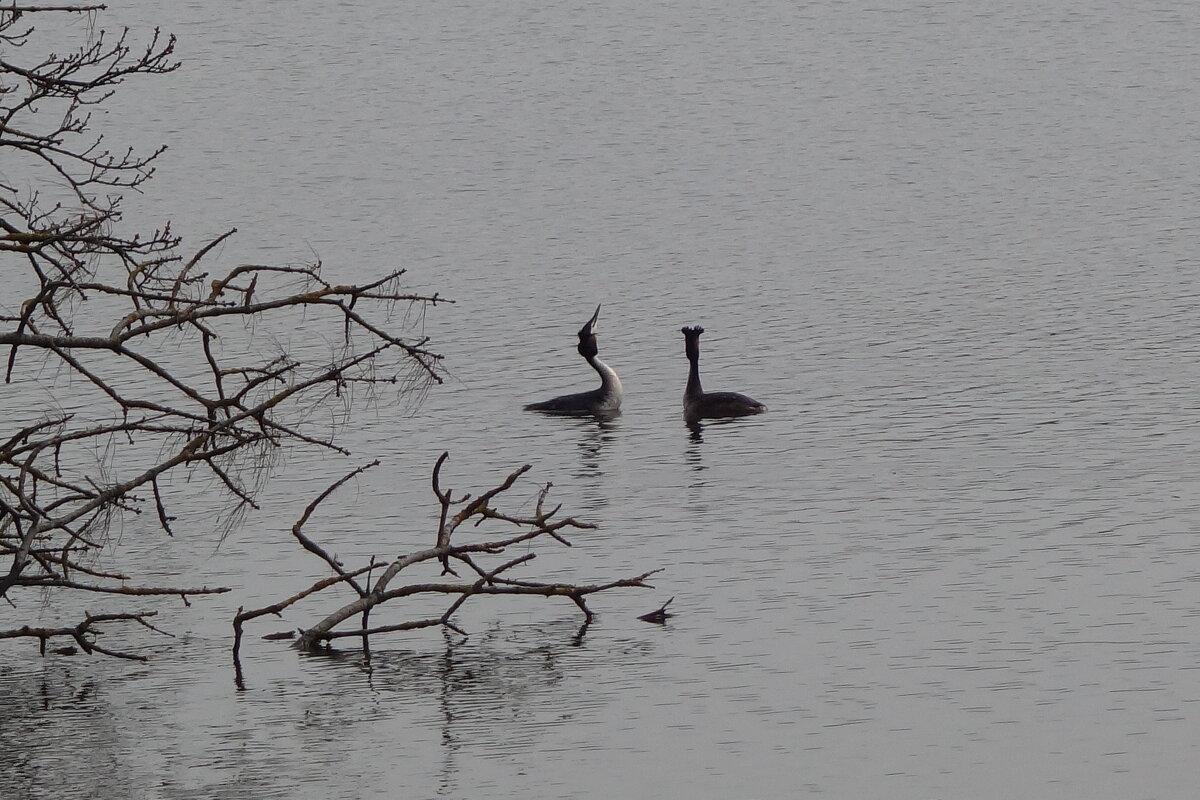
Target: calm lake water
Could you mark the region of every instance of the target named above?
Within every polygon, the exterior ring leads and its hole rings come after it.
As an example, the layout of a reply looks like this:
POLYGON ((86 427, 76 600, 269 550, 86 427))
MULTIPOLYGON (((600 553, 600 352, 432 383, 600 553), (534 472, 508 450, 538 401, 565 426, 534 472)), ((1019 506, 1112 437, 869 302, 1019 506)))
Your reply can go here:
MULTIPOLYGON (((415 409, 380 403, 342 436, 355 455, 341 463, 293 452, 264 492, 263 507, 219 545, 207 511, 180 481, 181 520, 171 541, 132 521, 114 531, 114 549, 171 582, 232 586, 230 594, 162 608, 158 623, 178 638, 146 638, 149 665, 36 655, 29 643, 5 644, 0 682, 0 784, 10 798, 438 797, 949 798, 1178 798, 1194 793, 1200 680, 1200 514, 1197 307, 1200 241, 1199 15, 1178 4, 752 2, 345 4, 300 2, 112 4, 99 25, 177 33, 183 69, 121 95, 97 120, 120 142, 171 146, 145 196, 130 198, 130 219, 170 217, 195 246, 235 225, 242 232, 219 251, 220 263, 323 261, 328 277, 362 280, 404 266, 411 288, 455 298, 413 321, 446 357, 451 378, 415 409), (429 632, 381 639, 369 665, 349 647, 338 657, 308 657, 257 635, 312 623, 332 601, 250 627, 242 691, 228 662, 233 612, 282 599, 325 574, 289 541, 290 524, 331 478, 375 457, 384 463, 331 499, 308 532, 349 560, 429 546, 436 518, 428 472, 446 449, 446 484, 474 492, 531 463, 509 506, 527 510, 545 481, 566 511, 601 525, 540 556, 526 574, 601 581, 662 567, 653 588, 600 595, 585 635, 573 604, 548 601, 467 605, 461 619, 470 639, 429 632), (626 382, 624 415, 607 424, 526 414, 521 405, 596 382, 574 351, 575 332, 600 302, 600 352, 626 382), (684 324, 702 324, 706 388, 743 390, 771 407, 766 416, 690 431, 681 420, 684 324), (675 617, 660 628, 635 619, 673 596, 675 617)), ((4 404, 29 402, 5 387, 4 404)))

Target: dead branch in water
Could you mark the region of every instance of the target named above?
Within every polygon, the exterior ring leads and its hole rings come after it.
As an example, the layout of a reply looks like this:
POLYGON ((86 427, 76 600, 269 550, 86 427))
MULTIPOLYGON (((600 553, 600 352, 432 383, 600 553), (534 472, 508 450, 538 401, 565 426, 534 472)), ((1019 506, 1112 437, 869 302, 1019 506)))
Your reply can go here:
POLYGON ((345 482, 373 464, 353 472, 336 482, 308 507, 292 531, 305 549, 320 557, 336 573, 279 602, 263 608, 238 612, 234 619, 235 640, 233 650, 234 663, 240 673, 240 646, 244 623, 265 615, 278 615, 290 605, 340 583, 350 584, 359 596, 300 632, 294 646, 308 651, 339 638, 359 637, 366 648, 370 636, 438 626, 467 635, 452 619, 469 599, 487 596, 522 596, 559 597, 571 600, 590 622, 594 614, 586 601, 591 595, 619 588, 650 588, 645 579, 659 570, 604 583, 580 584, 517 579, 507 573, 534 560, 537 553, 529 552, 496 565, 482 563, 486 557, 498 555, 517 544, 533 545, 546 538, 570 547, 565 531, 595 529, 596 525, 570 517, 556 518, 560 506, 547 511, 544 504, 551 485, 541 488, 533 514, 517 515, 499 511, 493 503, 531 468, 527 464, 515 470, 494 487, 473 498, 467 493, 455 500, 452 491, 441 487, 441 472, 449 453, 443 453, 433 468, 432 490, 441 507, 433 547, 403 555, 389 562, 372 587, 361 585, 354 579, 380 565, 375 561, 356 570, 347 570, 325 550, 300 532, 319 504, 345 482), (453 598, 442 614, 369 627, 366 615, 383 604, 423 595, 443 595, 453 598), (504 536, 493 536, 482 542, 455 544, 451 539, 458 529, 470 521, 475 527, 492 519, 517 530, 504 536), (442 566, 436 579, 399 583, 398 577, 429 561, 442 566), (464 582, 450 565, 453 561, 476 576, 464 582), (340 624, 359 616, 362 622, 354 628, 339 629, 340 624))
MULTIPOLYGON (((158 612, 150 611, 138 613, 87 614, 82 622, 72 627, 59 627, 55 628, 23 626, 17 629, 0 632, 0 639, 9 638, 30 637, 39 639, 41 655, 45 655, 48 640, 57 637, 68 637, 74 640, 86 654, 97 653, 127 660, 147 661, 145 656, 104 648, 96 643, 94 638, 97 633, 96 625, 120 621, 133 621, 159 634, 172 636, 147 622, 145 618, 153 616, 158 612)), ((72 652, 69 648, 60 648, 59 653, 68 654, 72 652)))

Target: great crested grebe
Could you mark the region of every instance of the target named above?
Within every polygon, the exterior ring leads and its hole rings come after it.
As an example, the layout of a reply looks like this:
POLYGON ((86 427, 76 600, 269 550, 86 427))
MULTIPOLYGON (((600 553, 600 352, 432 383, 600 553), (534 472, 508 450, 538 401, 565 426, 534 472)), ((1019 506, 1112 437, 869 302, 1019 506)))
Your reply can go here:
POLYGON ((616 372, 597 357, 598 349, 595 330, 600 310, 599 305, 592 317, 578 332, 579 341, 577 349, 580 354, 601 376, 601 386, 594 390, 561 396, 545 401, 526 405, 524 410, 566 415, 611 415, 619 410, 623 394, 622 384, 616 372))
POLYGON ((702 419, 748 416, 761 413, 767 410, 766 406, 745 395, 734 392, 704 392, 701 386, 698 367, 699 355, 699 337, 705 331, 701 326, 681 328, 685 338, 686 355, 691 364, 684 396, 684 411, 685 419, 690 422, 702 419))

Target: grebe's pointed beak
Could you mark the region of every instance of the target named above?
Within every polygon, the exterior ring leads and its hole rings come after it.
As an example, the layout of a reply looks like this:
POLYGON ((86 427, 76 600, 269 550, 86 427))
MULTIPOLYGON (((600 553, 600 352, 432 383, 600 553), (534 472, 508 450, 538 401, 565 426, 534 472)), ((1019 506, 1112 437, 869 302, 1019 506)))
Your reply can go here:
POLYGON ((596 311, 586 324, 581 328, 578 334, 581 340, 586 339, 586 338, 595 334, 596 327, 601 307, 602 306, 598 305, 596 311))

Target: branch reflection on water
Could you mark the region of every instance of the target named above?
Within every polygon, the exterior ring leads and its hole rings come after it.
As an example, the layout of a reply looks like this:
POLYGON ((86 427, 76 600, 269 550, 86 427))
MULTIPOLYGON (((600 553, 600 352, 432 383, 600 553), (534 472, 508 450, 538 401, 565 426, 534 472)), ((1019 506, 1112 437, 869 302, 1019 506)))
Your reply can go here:
MULTIPOLYGON (((459 796, 466 791, 458 782, 466 772, 460 762, 465 750, 499 758, 543 747, 562 724, 575 725, 593 709, 602 709, 610 700, 609 692, 591 682, 577 680, 581 666, 576 660, 592 658, 582 653, 588 624, 578 625, 573 618, 538 626, 538 635, 532 638, 499 623, 467 640, 443 630, 444 648, 378 651, 366 660, 359 651, 332 652, 308 655, 340 674, 335 681, 343 690, 339 703, 349 696, 398 712, 403 708, 427 721, 431 710, 436 718, 440 756, 438 781, 440 795, 459 796)), ((347 734, 331 728, 327 735, 341 738, 347 734)), ((344 722, 346 714, 337 715, 344 722)))

